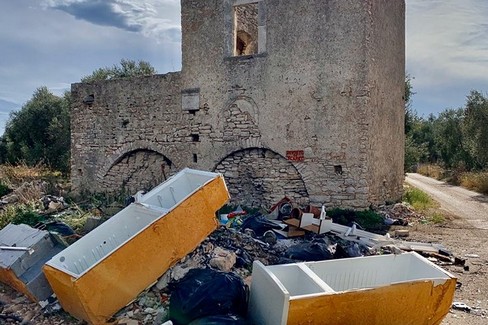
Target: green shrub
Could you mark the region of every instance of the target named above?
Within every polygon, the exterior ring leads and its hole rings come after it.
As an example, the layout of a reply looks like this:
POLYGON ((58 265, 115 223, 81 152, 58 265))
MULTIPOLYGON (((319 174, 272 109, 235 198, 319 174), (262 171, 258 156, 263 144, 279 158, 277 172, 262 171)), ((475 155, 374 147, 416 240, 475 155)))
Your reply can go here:
POLYGON ((7 205, 0 213, 0 228, 6 227, 5 226, 10 223, 17 224, 25 224, 33 226, 44 220, 44 217, 37 213, 35 210, 34 204, 23 204, 19 205, 7 205))
POLYGON ((356 222, 360 225, 367 230, 378 230, 383 229, 384 225, 384 219, 382 216, 371 210, 365 210, 363 211, 358 211, 357 213, 357 217, 356 222))
POLYGON ((27 206, 23 206, 18 208, 14 217, 12 220, 13 225, 14 224, 26 224, 32 226, 34 226, 44 219, 44 218, 32 209, 32 207, 27 206))
POLYGON ((8 187, 10 186, 8 186, 1 181, 0 182, 0 197, 4 197, 2 196, 9 194, 12 190, 8 187))
POLYGON ((403 201, 408 202, 415 210, 424 211, 430 208, 435 207, 435 202, 428 194, 424 192, 419 189, 411 187, 404 192, 403 201))
POLYGON ((444 216, 440 213, 436 212, 437 213, 434 213, 427 219, 431 222, 435 224, 441 224, 445 222, 446 220, 444 216))
POLYGON ((376 231, 384 229, 384 220, 382 216, 371 210, 355 211, 351 209, 345 209, 335 208, 327 211, 327 215, 336 223, 349 226, 351 223, 355 222, 365 229, 369 231, 376 231))

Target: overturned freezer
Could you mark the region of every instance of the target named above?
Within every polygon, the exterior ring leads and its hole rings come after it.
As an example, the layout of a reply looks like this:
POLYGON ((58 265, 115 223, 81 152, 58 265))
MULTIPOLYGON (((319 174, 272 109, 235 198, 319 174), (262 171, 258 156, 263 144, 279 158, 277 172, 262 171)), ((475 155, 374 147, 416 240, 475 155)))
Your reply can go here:
POLYGON ((399 255, 388 255, 271 266, 265 266, 255 260, 253 267, 249 312, 255 324, 266 325, 324 324, 331 325, 389 325, 393 324, 412 325, 438 325, 449 311, 452 302, 456 284, 455 277, 416 253, 407 253, 399 255))
POLYGON ((108 220, 100 226, 48 261, 44 267, 44 272, 63 308, 72 315, 93 324, 104 324, 112 315, 131 301, 142 291, 149 286, 170 267, 190 252, 218 226, 214 213, 229 200, 229 195, 223 177, 219 174, 188 169, 185 169, 149 192, 108 220))

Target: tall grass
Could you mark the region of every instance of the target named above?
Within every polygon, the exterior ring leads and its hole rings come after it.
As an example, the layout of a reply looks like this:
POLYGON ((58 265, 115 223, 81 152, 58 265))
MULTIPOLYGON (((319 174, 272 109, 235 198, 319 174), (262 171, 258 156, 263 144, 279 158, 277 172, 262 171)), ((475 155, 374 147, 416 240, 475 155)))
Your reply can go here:
POLYGON ((440 180, 444 178, 444 170, 441 166, 432 164, 421 164, 417 169, 417 173, 421 174, 425 176, 440 180))
POLYGON ((418 211, 423 212, 427 211, 428 209, 436 207, 437 203, 426 193, 418 189, 413 187, 409 187, 404 191, 403 201, 409 203, 414 209, 418 211))
POLYGON ((468 189, 484 194, 488 194, 488 171, 476 172, 466 172, 466 169, 461 166, 461 167, 450 170, 444 170, 441 166, 437 165, 429 164, 423 164, 418 167, 417 172, 422 175, 445 181, 452 185, 459 185, 468 189))
POLYGON ((419 189, 412 187, 407 187, 404 192, 403 201, 408 203, 412 206, 415 211, 420 213, 426 216, 429 222, 435 224, 443 224, 446 220, 445 215, 438 209, 440 205, 427 194, 419 189))
POLYGON ((21 163, 17 165, 6 164, 4 165, 0 165, 0 178, 3 184, 7 186, 12 187, 23 183, 41 179, 58 178, 61 176, 61 172, 53 171, 41 164, 34 166, 28 166, 24 163, 21 163))
POLYGON ((488 172, 465 172, 460 177, 460 184, 464 187, 475 191, 484 194, 488 194, 488 172))

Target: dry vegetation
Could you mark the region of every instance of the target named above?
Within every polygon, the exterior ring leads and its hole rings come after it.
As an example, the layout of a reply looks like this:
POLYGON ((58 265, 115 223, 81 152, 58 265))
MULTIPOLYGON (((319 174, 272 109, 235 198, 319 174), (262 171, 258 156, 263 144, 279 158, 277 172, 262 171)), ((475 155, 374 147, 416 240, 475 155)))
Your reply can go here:
POLYGON ((447 181, 449 183, 453 185, 459 185, 468 189, 484 194, 488 194, 488 171, 480 172, 467 172, 461 169, 450 170, 446 170, 441 167, 442 166, 430 164, 422 164, 417 169, 417 173, 439 180, 447 181))

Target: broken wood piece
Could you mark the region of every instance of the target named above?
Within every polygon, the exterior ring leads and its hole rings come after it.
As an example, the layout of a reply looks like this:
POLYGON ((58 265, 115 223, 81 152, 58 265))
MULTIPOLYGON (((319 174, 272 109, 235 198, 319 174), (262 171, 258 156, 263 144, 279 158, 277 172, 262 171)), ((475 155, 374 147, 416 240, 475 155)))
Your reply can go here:
POLYGON ((296 227, 294 227, 290 226, 287 233, 289 238, 304 236, 306 232, 296 227))
POLYGON ((291 218, 289 219, 287 219, 283 220, 284 223, 290 226, 297 227, 297 228, 300 227, 300 221, 299 219, 291 218))
POLYGON ((34 252, 34 249, 27 247, 18 247, 4 246, 0 246, 0 250, 4 250, 21 251, 27 251, 31 256, 34 252))
POLYGON ((395 230, 395 236, 398 237, 408 237, 409 235, 409 230, 407 229, 399 229, 395 230))
MULTIPOLYGON (((317 234, 322 234, 330 231, 331 229, 332 219, 328 218, 320 219, 315 217, 313 213, 302 213, 300 210, 300 214, 299 212, 294 213, 295 218, 287 219, 282 221, 288 225, 303 229, 304 230, 313 232, 317 234)), ((299 209, 294 209, 295 212, 299 209)))

